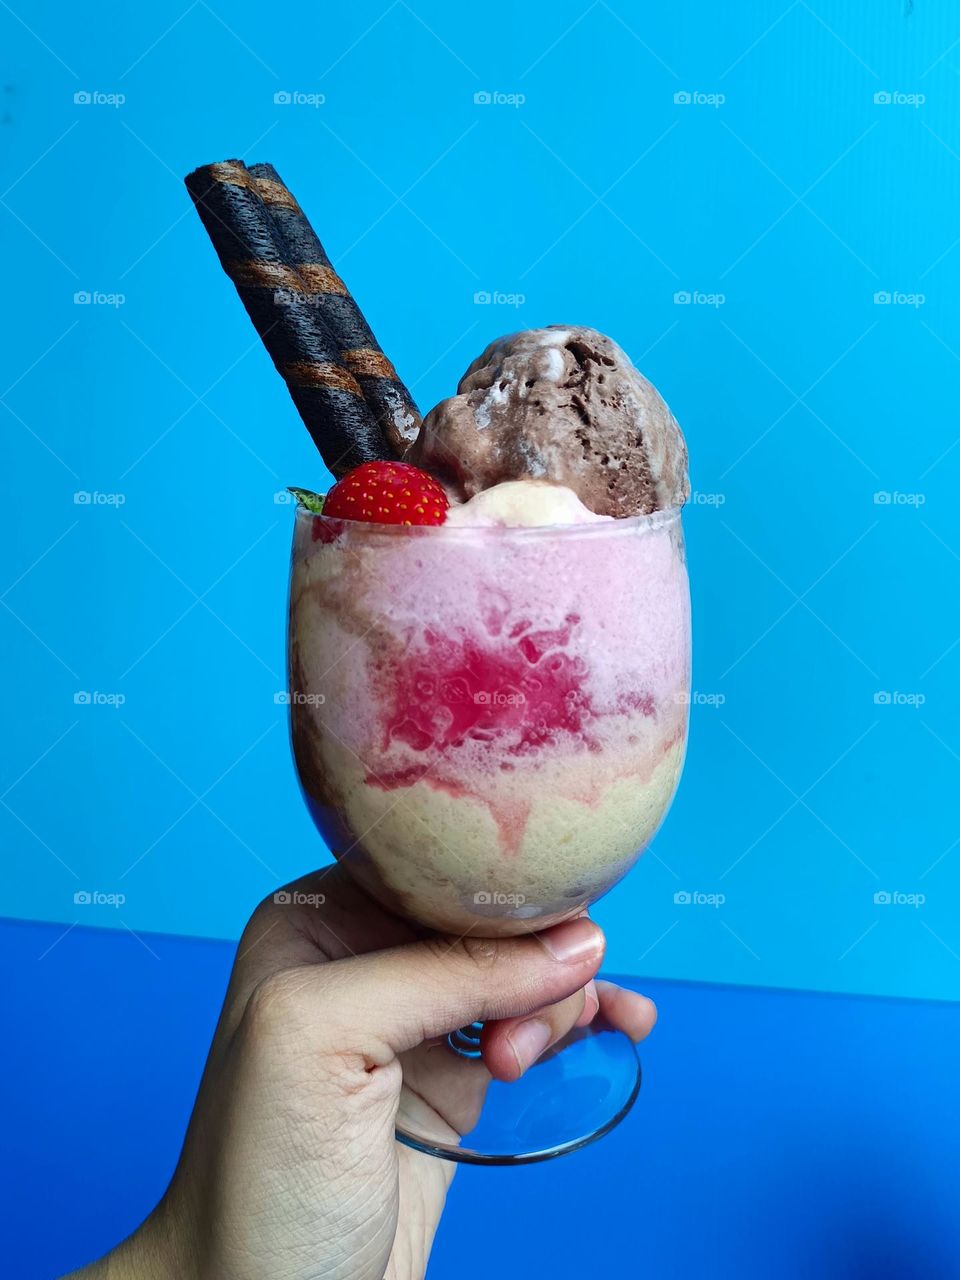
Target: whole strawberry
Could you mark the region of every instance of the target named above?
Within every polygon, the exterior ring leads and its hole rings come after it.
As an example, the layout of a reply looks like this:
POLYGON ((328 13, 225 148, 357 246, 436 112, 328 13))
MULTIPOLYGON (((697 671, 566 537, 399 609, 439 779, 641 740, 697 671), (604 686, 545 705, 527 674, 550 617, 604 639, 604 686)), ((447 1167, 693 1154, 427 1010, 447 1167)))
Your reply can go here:
POLYGON ((323 506, 323 513, 326 517, 395 525, 439 525, 444 522, 449 503, 442 487, 431 475, 410 464, 390 461, 372 461, 360 465, 345 475, 328 493, 323 506))

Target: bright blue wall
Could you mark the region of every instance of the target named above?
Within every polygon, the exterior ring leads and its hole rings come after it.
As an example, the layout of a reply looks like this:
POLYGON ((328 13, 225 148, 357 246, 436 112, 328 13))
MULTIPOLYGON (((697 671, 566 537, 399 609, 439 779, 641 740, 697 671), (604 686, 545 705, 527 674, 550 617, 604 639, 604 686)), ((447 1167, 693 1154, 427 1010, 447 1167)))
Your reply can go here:
POLYGON ((6 274, 2 420, 9 462, 2 470, 5 711, 1 821, 5 914, 187 933, 233 936, 260 895, 322 857, 296 790, 279 706, 290 510, 272 500, 285 483, 325 484, 315 453, 194 216, 179 179, 194 164, 233 155, 273 161, 291 183, 422 406, 447 395, 470 358, 497 332, 555 321, 583 321, 613 333, 666 394, 689 438, 700 502, 687 515, 696 615, 696 688, 710 699, 697 706, 681 797, 652 853, 597 912, 609 931, 611 969, 736 982, 939 996, 960 992, 957 685, 960 332, 960 16, 949 0, 756 0, 736 5, 580 2, 452 6, 429 0, 301 6, 281 24, 256 3, 69 6, 36 0, 19 21, 4 9, 0 61, 0 217, 6 274), (123 908, 74 906, 76 890, 126 894, 123 908), (522 307, 474 305, 476 290, 525 294, 522 307), (124 706, 74 705, 77 690, 123 694, 124 706), (123 507, 74 504, 76 490, 125 495, 123 507), (523 106, 474 105, 480 90, 526 95, 523 106), (125 294, 123 306, 73 304, 75 291, 125 294), (274 104, 281 91, 327 95, 323 107, 274 104), (82 91, 126 95, 123 106, 73 104, 82 91), (674 303, 681 290, 726 295, 722 306, 674 303), (682 891, 726 895, 722 907, 674 903, 682 891), (876 892, 926 895, 922 906, 874 903, 876 892), (923 696, 923 706, 875 703, 881 690, 923 696), (681 92, 726 95, 721 106, 674 103, 681 92), (874 303, 878 292, 925 295, 922 305, 874 303), (874 102, 884 91, 926 96, 922 105, 874 102), (876 491, 922 496, 924 503, 875 503, 876 491))

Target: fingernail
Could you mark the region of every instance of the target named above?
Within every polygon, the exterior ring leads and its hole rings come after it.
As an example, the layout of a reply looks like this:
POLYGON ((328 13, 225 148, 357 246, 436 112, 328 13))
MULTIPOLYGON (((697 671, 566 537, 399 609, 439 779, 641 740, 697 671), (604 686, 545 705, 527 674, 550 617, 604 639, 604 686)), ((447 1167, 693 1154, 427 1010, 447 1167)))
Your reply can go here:
POLYGON ((599 1011, 599 1000, 596 989, 596 982, 592 979, 584 989, 584 1006, 574 1026, 578 1028, 589 1026, 599 1011))
POLYGON ((594 923, 586 918, 578 918, 560 925, 540 935, 540 939, 547 950, 556 960, 566 963, 578 962, 600 953, 603 945, 602 933, 594 923))
POLYGON ((552 1033, 548 1024, 537 1018, 532 1018, 520 1024, 509 1034, 508 1039, 516 1059, 521 1074, 528 1069, 548 1046, 552 1033))
POLYGON ((599 998, 596 987, 595 982, 591 981, 587 986, 585 990, 585 1012, 589 1009, 590 1021, 599 1011, 599 998))

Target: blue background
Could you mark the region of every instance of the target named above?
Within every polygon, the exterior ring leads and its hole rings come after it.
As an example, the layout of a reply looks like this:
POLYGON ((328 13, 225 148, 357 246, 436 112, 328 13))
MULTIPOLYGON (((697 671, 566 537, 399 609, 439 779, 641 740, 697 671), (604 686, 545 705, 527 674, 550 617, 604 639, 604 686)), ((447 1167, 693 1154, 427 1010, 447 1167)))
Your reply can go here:
POLYGON ((695 605, 697 694, 686 775, 667 825, 635 873, 598 908, 614 971, 713 981, 936 997, 960 993, 957 704, 960 222, 960 17, 949 0, 762 0, 738 5, 540 2, 455 7, 428 0, 302 6, 279 17, 252 3, 34 4, 0 11, 0 217, 8 291, 0 402, 8 463, 0 476, 3 531, 0 637, 5 658, 0 914, 134 930, 235 937, 258 898, 324 857, 295 787, 281 705, 290 508, 273 500, 288 482, 322 489, 327 477, 194 215, 180 179, 194 165, 234 155, 273 162, 297 194, 422 408, 450 393, 469 360, 498 332, 562 320, 608 330, 664 392, 689 437, 696 497, 686 516, 695 605), (123 907, 74 905, 79 890, 125 895, 123 907), (524 295, 523 305, 474 303, 477 291, 524 295), (479 91, 525 96, 522 106, 474 103, 479 91), (275 103, 275 94, 326 95, 322 106, 275 103), (75 703, 78 692, 123 696, 122 706, 75 703), (691 893, 725 895, 720 907, 675 902, 691 893), (80 492, 123 496, 123 505, 74 502, 80 492), (122 105, 74 102, 76 94, 125 95, 122 105), (675 102, 675 94, 724 95, 722 105, 675 102), (122 304, 74 302, 79 292, 124 296, 122 304), (722 305, 674 300, 682 292, 724 296, 722 305), (874 895, 923 895, 922 905, 874 901, 874 895), (875 94, 924 95, 922 104, 875 101, 875 94))
MULTIPOLYGON (((950 1103, 960 1065, 957 1005, 644 980, 641 988, 655 998, 662 1016, 643 1050, 643 1085, 638 1102, 621 1125, 601 1141, 560 1159, 517 1169, 460 1167, 448 1198, 427 1274, 434 1280, 478 1274, 477 1255, 500 1277, 641 1276, 661 1280, 956 1280, 960 1265, 954 1194, 960 1114, 950 1103)), ((4 1159, 0 1164, 0 1240, 5 1274, 20 1280, 46 1280, 103 1253, 132 1230, 155 1205, 175 1164, 233 957, 230 943, 78 928, 64 940, 54 924, 0 922, 3 1022, 16 1030, 0 1063, 1 1096, 17 1099, 4 1118, 4 1159), (63 1043, 70 1046, 69 1070, 63 1070, 63 1043)))

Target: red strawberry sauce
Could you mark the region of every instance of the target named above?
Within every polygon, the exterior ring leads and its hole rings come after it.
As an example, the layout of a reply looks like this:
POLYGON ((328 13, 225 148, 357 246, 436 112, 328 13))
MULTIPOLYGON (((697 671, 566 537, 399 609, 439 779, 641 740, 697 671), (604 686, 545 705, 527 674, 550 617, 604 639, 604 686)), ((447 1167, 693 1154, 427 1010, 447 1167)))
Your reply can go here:
MULTIPOLYGON (((561 628, 533 631, 529 621, 519 620, 503 634, 505 615, 492 608, 485 611, 486 636, 462 633, 451 637, 426 628, 420 647, 407 651, 378 676, 389 710, 381 722, 380 751, 389 756, 391 746, 399 742, 424 757, 422 762, 367 776, 367 784, 389 791, 422 782, 458 798, 470 796, 490 806, 505 852, 519 852, 536 784, 531 779, 528 800, 492 805, 487 796, 464 787, 461 776, 477 774, 473 751, 469 770, 458 769, 457 749, 468 743, 482 753, 482 743, 491 743, 491 770, 513 771, 515 760, 534 757, 558 735, 575 735, 574 749, 600 752, 600 745, 590 728, 597 715, 584 689, 587 670, 582 658, 567 651, 580 623, 579 614, 568 614, 561 628)), ((654 709, 649 695, 625 694, 619 710, 638 709, 651 716, 654 709)))
POLYGON ((488 742, 496 734, 508 738, 507 756, 519 756, 534 750, 560 730, 579 734, 590 714, 580 690, 585 669, 581 660, 563 651, 580 619, 572 613, 561 630, 529 632, 529 623, 518 622, 509 635, 494 641, 468 634, 452 638, 428 629, 424 632, 425 647, 406 656, 390 676, 394 693, 392 714, 384 725, 383 750, 397 739, 416 751, 428 752, 432 747, 444 752, 461 744, 467 738, 488 742))

